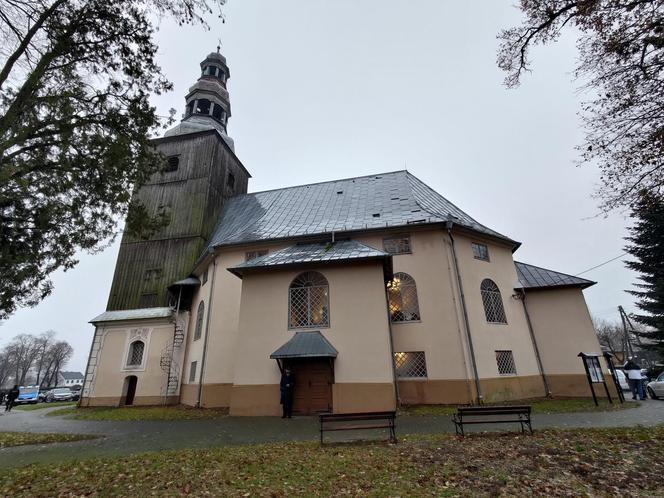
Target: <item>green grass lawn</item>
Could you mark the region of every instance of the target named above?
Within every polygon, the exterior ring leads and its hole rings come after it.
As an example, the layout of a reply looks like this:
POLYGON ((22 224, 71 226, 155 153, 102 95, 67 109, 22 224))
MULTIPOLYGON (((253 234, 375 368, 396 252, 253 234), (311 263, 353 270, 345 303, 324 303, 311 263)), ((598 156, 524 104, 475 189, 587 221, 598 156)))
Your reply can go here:
POLYGON ((47 408, 58 407, 72 407, 76 405, 76 402, 52 402, 50 403, 43 403, 24 405, 19 405, 13 408, 17 410, 28 411, 38 410, 47 408))
POLYGON ((9 447, 36 444, 43 444, 61 442, 65 442, 97 438, 96 436, 76 434, 44 433, 14 432, 6 432, 2 431, 0 434, 0 448, 5 448, 9 447))
POLYGON ((162 452, 32 466, 0 472, 0 496, 173 496, 180 495, 203 496, 479 496, 577 496, 581 495, 662 496, 664 491, 664 426, 648 428, 587 429, 556 431, 536 431, 533 436, 510 433, 473 434, 464 438, 453 435, 403 437, 397 445, 382 443, 333 444, 322 447, 312 441, 162 452))
MULTIPOLYGON (((533 413, 554 413, 577 412, 606 411, 613 411, 638 407, 638 403, 631 401, 625 401, 625 403, 621 404, 615 400, 612 405, 606 400, 599 399, 599 406, 595 406, 592 398, 577 398, 575 399, 537 399, 503 403, 495 403, 495 405, 524 404, 531 405, 533 413)), ((427 416, 450 416, 456 412, 456 406, 440 405, 419 405, 415 406, 406 406, 401 408, 400 413, 404 415, 427 416)), ((488 404, 485 406, 490 406, 493 404, 488 404)))
POLYGON ((55 410, 47 414, 47 416, 61 416, 65 415, 69 418, 80 420, 115 421, 164 420, 189 420, 218 418, 227 415, 227 409, 199 409, 181 406, 167 406, 165 407, 98 407, 80 408, 72 407, 55 410))

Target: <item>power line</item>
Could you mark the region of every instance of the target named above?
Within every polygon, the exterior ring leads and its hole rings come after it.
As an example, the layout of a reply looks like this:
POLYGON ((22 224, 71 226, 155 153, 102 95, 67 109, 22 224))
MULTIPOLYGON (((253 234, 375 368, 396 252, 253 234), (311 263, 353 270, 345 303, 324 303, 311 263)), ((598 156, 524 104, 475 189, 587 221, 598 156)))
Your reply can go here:
POLYGON ((576 274, 575 276, 578 276, 605 265, 622 257, 628 254, 629 253, 625 252, 615 257, 610 259, 590 268, 576 274))

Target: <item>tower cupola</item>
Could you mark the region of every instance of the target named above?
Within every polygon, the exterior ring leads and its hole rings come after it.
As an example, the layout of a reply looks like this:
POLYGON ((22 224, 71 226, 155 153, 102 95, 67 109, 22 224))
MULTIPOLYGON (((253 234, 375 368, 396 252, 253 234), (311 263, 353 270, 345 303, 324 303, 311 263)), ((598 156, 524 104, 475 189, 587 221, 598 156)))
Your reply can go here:
POLYGON ((164 136, 170 136, 197 132, 209 129, 217 129, 228 145, 234 150, 234 142, 227 134, 227 124, 231 114, 229 95, 226 86, 230 73, 226 60, 217 47, 217 52, 210 53, 200 64, 201 74, 196 83, 190 87, 185 98, 186 102, 185 113, 180 124, 166 132, 164 136))

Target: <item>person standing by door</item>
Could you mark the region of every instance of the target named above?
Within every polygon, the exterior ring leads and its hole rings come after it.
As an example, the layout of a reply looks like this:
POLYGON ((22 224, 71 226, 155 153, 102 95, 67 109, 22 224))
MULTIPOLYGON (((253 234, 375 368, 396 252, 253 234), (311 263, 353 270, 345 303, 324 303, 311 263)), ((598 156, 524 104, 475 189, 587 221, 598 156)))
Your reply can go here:
POLYGON ((19 390, 18 385, 14 385, 14 387, 8 392, 7 397, 5 412, 10 412, 15 402, 19 395, 19 390))
POLYGON ((280 394, 281 398, 280 401, 282 405, 283 413, 282 418, 292 418, 293 398, 294 398, 295 380, 290 369, 287 368, 283 371, 280 383, 280 394))

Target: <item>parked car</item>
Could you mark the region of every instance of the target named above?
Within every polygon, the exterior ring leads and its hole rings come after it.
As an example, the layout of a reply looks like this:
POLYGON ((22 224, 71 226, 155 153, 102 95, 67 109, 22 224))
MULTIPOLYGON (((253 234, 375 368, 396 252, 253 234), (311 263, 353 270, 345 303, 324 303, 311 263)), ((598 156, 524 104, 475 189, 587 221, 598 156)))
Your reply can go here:
POLYGON ((621 370, 616 369, 615 371, 621 388, 624 391, 629 391, 630 389, 626 374, 621 370))
POLYGON ((661 372, 655 380, 647 384, 647 391, 649 395, 652 399, 664 398, 664 372, 661 372))
POLYGON ((17 405, 22 404, 34 404, 38 403, 39 390, 38 386, 19 386, 19 394, 18 398, 13 402, 17 405))
POLYGON ((46 398, 46 402, 68 401, 72 401, 73 395, 69 388, 55 388, 47 393, 46 398))

